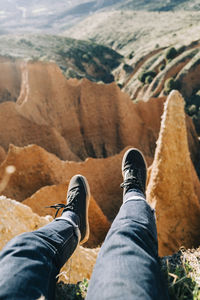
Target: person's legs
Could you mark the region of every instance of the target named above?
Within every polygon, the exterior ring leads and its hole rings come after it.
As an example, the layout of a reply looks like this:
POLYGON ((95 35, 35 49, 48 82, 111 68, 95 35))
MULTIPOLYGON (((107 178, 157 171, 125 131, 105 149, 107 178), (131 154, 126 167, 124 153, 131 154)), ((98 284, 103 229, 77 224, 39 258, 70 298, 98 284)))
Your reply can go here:
MULTIPOLYGON (((158 260, 158 248, 156 227, 154 213, 146 201, 144 196, 146 176, 145 165, 140 161, 132 167, 129 160, 123 173, 124 177, 124 196, 123 203, 119 212, 112 225, 101 249, 91 278, 86 299, 88 300, 99 299, 103 300, 110 299, 131 300, 138 299, 142 300, 163 299, 168 299, 168 294, 162 276, 158 260), (125 174, 129 168, 129 174, 125 174)), ((126 152, 122 165, 124 166, 129 158, 126 152)), ((138 155, 133 150, 133 157, 138 155)))
POLYGON ((37 299, 42 296, 49 300, 54 299, 55 295, 55 291, 56 277, 64 264, 70 257, 76 248, 79 240, 83 243, 87 240, 89 230, 87 216, 89 193, 85 178, 81 176, 74 176, 70 182, 67 198, 67 204, 64 209, 62 217, 56 219, 52 222, 36 231, 22 234, 16 237, 9 242, 0 253, 0 299, 18 300, 28 299, 26 300, 37 299))

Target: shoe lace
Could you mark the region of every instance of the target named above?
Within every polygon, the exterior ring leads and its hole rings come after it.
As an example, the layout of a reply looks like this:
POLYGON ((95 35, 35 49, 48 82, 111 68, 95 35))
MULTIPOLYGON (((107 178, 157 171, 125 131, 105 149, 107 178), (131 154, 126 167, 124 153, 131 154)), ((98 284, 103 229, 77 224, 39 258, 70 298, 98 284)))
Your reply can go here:
POLYGON ((62 203, 49 206, 45 207, 48 208, 52 208, 56 209, 56 212, 54 218, 56 218, 60 210, 60 209, 64 209, 63 210, 67 208, 68 209, 74 211, 76 206, 77 199, 76 195, 77 196, 79 192, 77 191, 79 190, 73 190, 71 191, 70 192, 70 193, 67 198, 67 202, 69 203, 66 204, 62 204, 62 203))
POLYGON ((61 203, 59 204, 52 205, 50 206, 46 206, 46 208, 53 208, 57 210, 54 217, 55 219, 57 217, 58 213, 60 210, 60 209, 64 209, 66 206, 67 205, 61 203))
POLYGON ((139 177, 138 170, 133 168, 134 169, 129 169, 128 172, 127 178, 125 179, 123 183, 120 184, 120 187, 123 188, 128 186, 129 187, 138 188, 142 190, 143 190, 142 185, 138 177, 139 177), (137 176, 135 175, 136 173, 137 175, 137 176))

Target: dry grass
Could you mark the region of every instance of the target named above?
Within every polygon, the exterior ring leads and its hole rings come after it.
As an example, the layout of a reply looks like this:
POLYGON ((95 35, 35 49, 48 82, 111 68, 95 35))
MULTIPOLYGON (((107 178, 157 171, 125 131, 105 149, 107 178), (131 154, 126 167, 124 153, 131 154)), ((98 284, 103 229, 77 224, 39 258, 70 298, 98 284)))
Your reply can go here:
POLYGON ((96 42, 109 46, 125 55, 126 55, 135 50, 143 55, 156 47, 163 47, 175 44, 180 44, 180 45, 189 43, 194 40, 199 39, 199 34, 200 24, 199 22, 200 12, 177 11, 175 12, 158 12, 136 11, 119 11, 114 11, 98 13, 93 15, 72 28, 64 32, 64 35, 80 39, 90 39, 96 42))
MULTIPOLYGON (((167 283, 171 300, 200 300, 200 248, 188 250, 182 249, 177 253, 171 256, 168 256, 161 259, 162 270, 163 270, 167 283)), ((84 279, 83 281, 76 284, 65 284, 61 282, 57 284, 56 300, 80 300, 85 299, 87 291, 88 285, 88 280, 84 279)))
POLYGON ((181 300, 185 299, 190 300, 200 300, 200 248, 194 249, 189 250, 181 249, 178 253, 171 256, 165 257, 161 260, 162 264, 162 268, 165 274, 168 284, 170 299, 173 300, 181 300))

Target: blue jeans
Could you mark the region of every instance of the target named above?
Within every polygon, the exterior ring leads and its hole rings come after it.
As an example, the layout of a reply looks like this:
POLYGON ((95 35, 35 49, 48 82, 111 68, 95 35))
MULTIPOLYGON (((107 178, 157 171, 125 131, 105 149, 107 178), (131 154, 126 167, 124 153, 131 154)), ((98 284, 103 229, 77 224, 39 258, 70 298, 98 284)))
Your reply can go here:
POLYGON ((53 300, 55 296, 56 277, 64 264, 70 257, 76 248, 78 243, 79 235, 78 223, 79 219, 75 213, 69 211, 65 212, 66 219, 57 218, 49 224, 36 231, 22 234, 12 239, 3 249, 0 254, 0 300, 35 300, 43 296, 49 300, 53 300))
POLYGON ((140 300, 162 300, 169 299, 167 290, 161 272, 158 259, 158 247, 156 226, 154 213, 146 201, 144 195, 140 192, 136 190, 130 190, 124 197, 124 202, 108 233, 106 238, 102 246, 96 262, 90 282, 86 299, 89 300, 140 300))
MULTIPOLYGON (((107 299, 130 300, 138 299, 143 300, 155 299, 157 300, 168 299, 167 290, 163 281, 158 260, 157 245, 157 235, 154 214, 149 206, 146 202, 143 194, 135 190, 133 190, 125 195, 123 204, 118 214, 111 227, 99 254, 89 286, 87 298, 89 300, 107 299)), ((70 257, 74 251, 78 243, 80 233, 78 227, 79 218, 74 213, 67 211, 64 217, 67 219, 58 219, 36 231, 20 235, 11 240, 4 248, 0 254, 0 300, 33 300, 37 299, 42 295, 49 300, 53 300, 55 292, 56 278, 62 266, 70 257)))

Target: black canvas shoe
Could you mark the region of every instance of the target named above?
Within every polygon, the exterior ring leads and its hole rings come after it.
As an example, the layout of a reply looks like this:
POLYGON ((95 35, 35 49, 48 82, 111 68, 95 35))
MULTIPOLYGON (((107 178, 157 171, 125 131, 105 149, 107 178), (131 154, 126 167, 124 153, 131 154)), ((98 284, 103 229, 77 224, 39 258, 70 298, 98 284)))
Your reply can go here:
POLYGON ((68 188, 67 197, 67 202, 64 208, 63 213, 68 210, 72 211, 77 214, 80 220, 80 224, 79 227, 81 235, 80 244, 84 243, 88 240, 89 236, 89 227, 88 216, 88 212, 90 193, 89 186, 87 181, 85 177, 81 175, 76 175, 71 178, 68 188))
POLYGON ((144 193, 145 195, 146 185, 147 170, 146 163, 145 158, 144 158, 142 153, 137 149, 133 148, 131 148, 125 152, 122 162, 122 174, 124 181, 121 185, 122 188, 124 188, 124 195, 128 190, 133 189, 138 189, 144 193))

